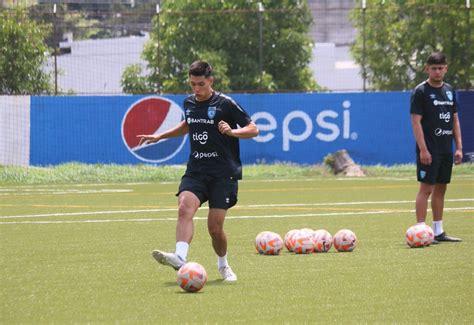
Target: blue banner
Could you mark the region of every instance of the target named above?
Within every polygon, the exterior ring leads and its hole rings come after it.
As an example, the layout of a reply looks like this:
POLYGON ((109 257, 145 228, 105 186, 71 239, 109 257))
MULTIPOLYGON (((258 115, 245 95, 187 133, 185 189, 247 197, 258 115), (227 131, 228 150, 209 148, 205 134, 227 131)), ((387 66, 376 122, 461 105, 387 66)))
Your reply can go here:
MULTIPOLYGON (((241 158, 244 163, 264 163, 287 162, 302 164, 321 163, 326 155, 344 148, 357 163, 369 165, 379 164, 388 165, 415 162, 415 142, 411 128, 409 108, 410 92, 375 93, 305 94, 296 93, 262 94, 236 94, 230 95, 244 107, 260 129, 260 135, 253 139, 241 140, 241 158)), ((158 133, 172 127, 184 118, 181 106, 186 95, 168 95, 162 96, 31 97, 31 121, 30 164, 39 166, 52 165, 69 162, 131 164, 143 163, 164 164, 185 164, 189 154, 188 137, 170 139, 151 146, 141 146, 136 135, 158 133)), ((473 115, 462 112, 473 105, 472 91, 460 94, 460 114, 464 125, 473 125, 473 115)))

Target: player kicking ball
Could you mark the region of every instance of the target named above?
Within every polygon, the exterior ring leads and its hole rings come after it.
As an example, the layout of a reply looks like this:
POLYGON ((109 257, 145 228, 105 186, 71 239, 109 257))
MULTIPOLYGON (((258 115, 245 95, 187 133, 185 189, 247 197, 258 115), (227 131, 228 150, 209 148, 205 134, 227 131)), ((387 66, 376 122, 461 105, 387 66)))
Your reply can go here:
POLYGON ((416 215, 417 223, 424 224, 426 219, 428 200, 431 195, 431 205, 433 217, 433 229, 435 237, 433 244, 441 242, 461 242, 459 238, 448 236, 443 228, 443 212, 445 195, 448 183, 450 183, 453 163, 460 164, 463 157, 461 132, 457 109, 456 95, 454 89, 448 84, 443 81, 445 75, 447 71, 447 62, 444 53, 437 52, 430 55, 426 61, 425 70, 428 75, 428 79, 417 86, 412 93, 410 110, 412 127, 416 141, 417 173, 417 180, 421 183, 416 198, 416 215), (452 144, 454 139, 456 147, 453 158, 452 144))
POLYGON ((237 203, 238 185, 238 180, 242 178, 242 165, 240 159, 239 139, 257 137, 259 130, 244 109, 231 98, 212 89, 213 82, 212 67, 205 61, 194 61, 188 70, 189 81, 193 94, 187 97, 184 102, 185 119, 173 128, 160 134, 154 135, 136 135, 140 138, 140 145, 155 143, 163 139, 189 134, 191 149, 186 171, 181 180, 178 192, 178 216, 176 228, 176 249, 174 253, 164 252, 160 250, 154 250, 152 255, 159 263, 169 266, 177 270, 186 263, 189 248, 194 232, 193 218, 198 209, 204 202, 208 201, 209 208, 208 219, 208 230, 212 240, 212 245, 218 260, 218 269, 224 281, 229 282, 237 282, 237 277, 231 268, 227 260, 227 238, 223 228, 227 210, 237 203))

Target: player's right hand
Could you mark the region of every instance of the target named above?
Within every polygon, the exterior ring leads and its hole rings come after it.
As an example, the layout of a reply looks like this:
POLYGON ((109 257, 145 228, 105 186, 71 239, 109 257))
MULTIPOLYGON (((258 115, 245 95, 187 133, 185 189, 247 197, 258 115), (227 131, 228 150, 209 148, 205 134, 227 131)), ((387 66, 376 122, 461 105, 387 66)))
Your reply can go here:
POLYGON ((160 139, 159 135, 138 135, 135 137, 140 138, 139 146, 143 145, 144 144, 149 144, 158 142, 160 139))
POLYGON ((421 151, 420 152, 420 160, 421 164, 426 165, 431 165, 432 161, 432 156, 428 150, 423 150, 421 151))

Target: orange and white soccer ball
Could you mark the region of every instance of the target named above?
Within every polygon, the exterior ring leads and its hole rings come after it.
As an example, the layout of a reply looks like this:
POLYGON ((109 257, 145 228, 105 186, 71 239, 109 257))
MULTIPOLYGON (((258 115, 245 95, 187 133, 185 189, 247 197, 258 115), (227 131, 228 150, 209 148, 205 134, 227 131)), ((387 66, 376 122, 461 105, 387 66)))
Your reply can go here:
POLYGON ((406 242, 411 248, 424 247, 431 245, 434 239, 434 233, 431 227, 427 225, 423 224, 417 224, 417 225, 410 226, 406 232, 405 238, 406 242))
POLYGON ((289 231, 288 231, 285 236, 284 239, 284 244, 288 251, 293 252, 294 247, 295 243, 295 239, 294 238, 295 234, 300 230, 297 229, 293 229, 289 231))
POLYGON ((255 245, 257 252, 264 255, 278 255, 283 247, 283 241, 280 235, 274 232, 268 231, 263 231, 256 236, 255 245))
POLYGON ((308 254, 313 252, 314 250, 314 241, 312 233, 302 230, 300 230, 295 233, 294 237, 294 245, 293 252, 297 254, 308 254))
POLYGON ((336 250, 340 252, 350 252, 354 250, 357 244, 357 238, 355 234, 355 233, 348 229, 341 229, 334 235, 333 240, 333 244, 336 250))
POLYGON ((188 292, 196 292, 202 289, 207 281, 208 278, 207 273, 204 267, 198 263, 194 262, 188 262, 181 267, 178 271, 177 276, 177 281, 179 286, 184 290, 188 292))
POLYGON ((300 229, 300 230, 309 234, 313 237, 314 237, 314 230, 310 228, 304 228, 300 229))
POLYGON ((332 236, 327 230, 321 229, 320 230, 316 230, 314 233, 314 251, 317 252, 328 252, 332 246, 333 242, 333 240, 332 236))

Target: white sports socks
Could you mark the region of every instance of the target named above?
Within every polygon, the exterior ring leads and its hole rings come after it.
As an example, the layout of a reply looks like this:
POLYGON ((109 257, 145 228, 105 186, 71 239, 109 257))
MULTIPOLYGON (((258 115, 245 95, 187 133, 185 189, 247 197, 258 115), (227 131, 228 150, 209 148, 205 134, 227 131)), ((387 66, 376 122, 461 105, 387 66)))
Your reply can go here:
POLYGON ((176 249, 175 254, 185 261, 186 261, 187 256, 189 247, 189 244, 186 242, 182 241, 178 241, 177 243, 176 241, 176 249))
POLYGON ((220 270, 220 268, 228 266, 227 255, 227 254, 223 256, 218 256, 218 267, 220 270))
POLYGON ((439 221, 433 221, 433 231, 435 236, 437 236, 444 232, 443 227, 443 221, 441 220, 439 221))

